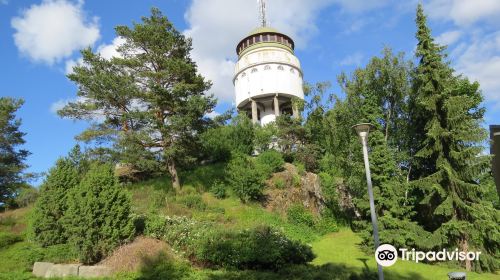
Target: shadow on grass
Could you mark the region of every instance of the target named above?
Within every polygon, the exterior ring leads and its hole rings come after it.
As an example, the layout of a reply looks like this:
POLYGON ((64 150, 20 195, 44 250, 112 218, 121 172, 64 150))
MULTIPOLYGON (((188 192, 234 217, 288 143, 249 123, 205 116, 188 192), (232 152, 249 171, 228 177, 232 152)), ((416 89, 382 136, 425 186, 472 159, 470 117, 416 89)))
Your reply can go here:
MULTIPOLYGON (((143 280, 164 279, 172 280, 177 279, 230 280, 277 280, 281 279, 286 280, 332 280, 336 279, 341 280, 377 280, 378 278, 376 271, 371 271, 365 267, 360 273, 359 268, 347 267, 348 266, 329 263, 321 266, 305 265, 299 265, 289 266, 277 271, 231 270, 198 270, 191 267, 189 263, 176 261, 172 257, 162 254, 154 258, 144 260, 144 265, 137 279, 143 280)), ((390 272, 385 272, 386 279, 411 280, 424 280, 422 276, 416 273, 406 273, 402 275, 398 273, 390 272)))

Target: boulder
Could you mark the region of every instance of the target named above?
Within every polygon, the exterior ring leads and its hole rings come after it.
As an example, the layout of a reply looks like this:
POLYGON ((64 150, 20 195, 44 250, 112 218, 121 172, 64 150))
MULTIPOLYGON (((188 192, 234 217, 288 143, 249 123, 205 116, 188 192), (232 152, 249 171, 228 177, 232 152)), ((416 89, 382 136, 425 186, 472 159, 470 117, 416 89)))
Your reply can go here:
POLYGON ((53 263, 45 262, 35 262, 33 266, 33 270, 32 272, 34 276, 39 277, 45 277, 46 274, 49 269, 51 269, 54 264, 53 263))
POLYGON ((78 276, 84 278, 88 278, 103 277, 110 276, 112 273, 111 269, 105 266, 80 266, 79 269, 78 276))
POLYGON ((78 276, 78 272, 80 265, 78 264, 54 264, 53 266, 48 269, 45 275, 45 278, 56 277, 57 277, 78 276))

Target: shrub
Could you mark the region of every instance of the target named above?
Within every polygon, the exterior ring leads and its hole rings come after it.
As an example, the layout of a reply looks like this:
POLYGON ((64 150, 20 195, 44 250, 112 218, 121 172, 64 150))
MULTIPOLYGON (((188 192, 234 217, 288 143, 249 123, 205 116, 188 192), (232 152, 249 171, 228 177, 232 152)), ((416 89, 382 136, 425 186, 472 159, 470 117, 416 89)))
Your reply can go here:
POLYGON ((67 194, 78 185, 80 176, 76 167, 68 158, 58 159, 55 166, 50 171, 45 181, 41 187, 39 197, 36 202, 30 218, 30 225, 29 232, 30 238, 42 246, 48 246, 56 244, 61 244, 66 242, 67 236, 64 230, 62 219, 67 208, 67 194))
POLYGON ((314 217, 303 205, 299 204, 293 204, 287 211, 287 217, 289 222, 295 224, 300 224, 310 226, 314 226, 314 217))
POLYGON ((217 231, 200 240, 196 252, 196 259, 213 267, 219 267, 245 269, 278 269, 288 264, 304 264, 314 259, 314 255, 310 247, 301 243, 287 239, 284 234, 267 226, 262 226, 250 230, 236 231, 217 231))
POLYGON ((207 207, 206 203, 203 200, 201 195, 199 194, 188 194, 190 195, 183 196, 179 198, 179 200, 182 204, 191 209, 195 209, 197 210, 204 211, 207 207))
POLYGON ((33 203, 37 200, 39 193, 37 189, 29 186, 25 186, 27 187, 22 188, 19 193, 15 199, 16 203, 21 207, 26 207, 29 205, 33 203))
POLYGON ((260 169, 256 168, 256 165, 250 157, 242 154, 235 154, 229 163, 227 169, 227 175, 229 183, 236 195, 244 202, 252 200, 259 200, 262 196, 262 191, 265 185, 264 181, 265 178, 260 169))
POLYGON ((314 225, 314 229, 320 234, 322 235, 338 231, 338 226, 336 221, 331 217, 324 217, 322 218, 317 220, 314 225))
POLYGON ((79 252, 80 261, 87 264, 96 262, 106 256, 117 246, 124 241, 130 239, 134 233, 134 225, 131 216, 131 205, 130 198, 119 185, 114 175, 114 169, 112 165, 108 164, 98 164, 96 163, 92 165, 80 184, 73 190, 68 199, 68 209, 64 218, 65 229, 68 234, 68 240, 79 252))
POLYGON ((216 198, 221 199, 225 198, 226 196, 226 187, 223 182, 219 180, 215 180, 211 187, 210 191, 216 198))
POLYGON ((22 241, 22 239, 20 236, 10 233, 4 232, 0 232, 0 249, 1 249, 10 245, 14 244, 14 243, 22 241))
POLYGON ((274 179, 274 186, 279 189, 284 189, 285 187, 285 180, 282 178, 278 178, 274 179))
POLYGON ((278 172, 283 170, 284 160, 281 154, 275 150, 269 150, 264 152, 257 157, 257 163, 264 171, 265 176, 267 177, 273 173, 278 172))

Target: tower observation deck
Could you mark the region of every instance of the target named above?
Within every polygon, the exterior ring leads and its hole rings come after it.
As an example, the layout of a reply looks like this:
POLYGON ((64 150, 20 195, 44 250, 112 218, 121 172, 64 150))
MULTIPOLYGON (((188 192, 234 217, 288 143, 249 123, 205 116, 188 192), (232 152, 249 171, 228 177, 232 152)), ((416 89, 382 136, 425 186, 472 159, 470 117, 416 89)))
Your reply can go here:
POLYGON ((253 123, 264 125, 274 121, 280 114, 288 114, 298 117, 300 113, 292 101, 293 98, 304 99, 303 84, 303 75, 298 58, 294 54, 294 43, 291 38, 275 29, 266 26, 265 13, 265 6, 261 0, 261 22, 262 26, 257 28, 240 41, 236 48, 238 59, 235 68, 233 83, 235 87, 236 103, 238 111, 247 113, 252 119, 253 123))

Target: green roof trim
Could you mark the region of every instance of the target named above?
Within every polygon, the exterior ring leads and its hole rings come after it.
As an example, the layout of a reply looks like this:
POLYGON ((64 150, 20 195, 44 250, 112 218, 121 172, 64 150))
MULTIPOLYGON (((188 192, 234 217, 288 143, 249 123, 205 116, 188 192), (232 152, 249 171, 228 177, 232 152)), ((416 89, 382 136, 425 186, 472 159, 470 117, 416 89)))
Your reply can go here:
POLYGON ((250 36, 262 33, 282 33, 277 30, 273 28, 269 27, 258 27, 250 32, 248 36, 250 36))

